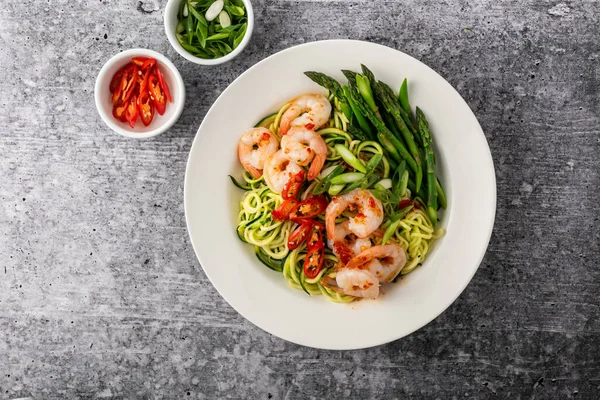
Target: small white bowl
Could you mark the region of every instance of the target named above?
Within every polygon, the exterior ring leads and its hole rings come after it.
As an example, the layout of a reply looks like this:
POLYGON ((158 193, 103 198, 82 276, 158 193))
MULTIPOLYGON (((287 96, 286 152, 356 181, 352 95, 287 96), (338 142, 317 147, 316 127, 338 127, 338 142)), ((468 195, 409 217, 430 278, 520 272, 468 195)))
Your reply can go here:
POLYGON ((230 53, 222 57, 215 59, 204 59, 193 55, 183 48, 178 41, 175 35, 178 22, 177 17, 179 6, 183 0, 169 0, 166 6, 164 14, 164 22, 166 34, 169 41, 173 47, 181 56, 194 63, 204 65, 216 65, 224 63, 231 60, 244 50, 250 40, 253 31, 254 19, 253 9, 250 0, 242 0, 246 9, 248 21, 247 30, 240 44, 230 53))
POLYGON ((177 121, 183 110, 185 99, 185 87, 180 73, 171 61, 161 54, 152 50, 139 48, 124 51, 110 58, 99 72, 95 85, 95 101, 98 112, 103 120, 113 131, 127 137, 139 139, 153 137, 166 131, 177 121), (122 122, 114 118, 112 114, 113 107, 109 86, 113 76, 118 70, 129 62, 134 57, 150 57, 156 59, 161 72, 172 96, 173 103, 167 102, 166 112, 162 116, 155 112, 154 118, 148 126, 144 126, 140 119, 132 129, 127 122, 122 122))

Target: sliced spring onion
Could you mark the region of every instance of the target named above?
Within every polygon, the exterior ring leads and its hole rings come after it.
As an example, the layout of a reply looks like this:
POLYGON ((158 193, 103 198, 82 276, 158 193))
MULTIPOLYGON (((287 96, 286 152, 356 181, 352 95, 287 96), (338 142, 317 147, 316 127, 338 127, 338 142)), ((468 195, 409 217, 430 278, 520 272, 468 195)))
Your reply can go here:
POLYGON ((400 219, 396 221, 392 222, 387 228, 384 234, 381 245, 385 245, 386 244, 396 230, 400 222, 400 219))
POLYGON ((399 193, 397 194, 401 197, 404 196, 407 190, 407 186, 408 182, 409 174, 408 170, 405 170, 402 175, 400 179, 399 193))
POLYGON ((342 191, 345 186, 344 184, 340 184, 338 185, 331 185, 328 191, 329 194, 333 196, 338 194, 342 191))
POLYGON ((336 144, 334 147, 343 160, 352 167, 361 172, 366 173, 367 170, 364 164, 347 148, 341 144, 336 144))
POLYGON ((392 185, 392 181, 390 178, 386 178, 381 180, 376 184, 379 185, 385 189, 391 189, 392 185))
POLYGON ((337 165, 332 165, 322 170, 319 176, 319 178, 324 178, 330 174, 331 172, 337 168, 337 165))
POLYGON ((223 0, 216 0, 208 9, 205 14, 205 17, 207 21, 211 21, 215 19, 220 13, 223 10, 224 4, 223 0))
POLYGON ((332 183, 332 179, 339 175, 343 172, 344 168, 342 165, 338 165, 326 169, 327 175, 320 179, 319 183, 313 188, 312 194, 314 195, 321 194, 329 190, 332 183))
POLYGON ((357 172, 351 172, 343 174, 337 176, 332 179, 331 180, 332 185, 335 185, 351 183, 358 181, 364 178, 365 174, 357 172))
POLYGON ((227 11, 223 10, 219 13, 219 22, 222 28, 226 28, 230 26, 231 26, 231 20, 227 11))
POLYGON ((367 171, 361 179, 353 183, 346 188, 343 193, 347 193, 359 187, 368 188, 370 185, 378 180, 378 177, 374 175, 376 169, 383 156, 382 154, 375 154, 369 161, 366 166, 367 171))

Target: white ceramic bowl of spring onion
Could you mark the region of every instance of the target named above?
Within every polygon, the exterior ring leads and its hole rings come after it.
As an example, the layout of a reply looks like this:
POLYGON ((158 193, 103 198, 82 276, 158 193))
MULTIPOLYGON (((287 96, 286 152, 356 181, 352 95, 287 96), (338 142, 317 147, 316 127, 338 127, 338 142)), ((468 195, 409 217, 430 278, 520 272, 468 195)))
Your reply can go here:
MULTIPOLYGON (((187 0, 169 0, 166 6, 164 14, 164 24, 167 37, 170 43, 177 52, 183 57, 192 62, 202 65, 218 65, 230 61, 242 52, 249 42, 252 35, 254 23, 254 17, 252 5, 249 0, 240 0, 244 5, 247 21, 247 28, 240 43, 229 53, 221 57, 212 59, 199 57, 191 53, 180 44, 176 36, 177 25, 179 24, 178 15, 181 4, 187 0)), ((219 2, 221 4, 215 6, 208 14, 203 16, 212 21, 219 22, 220 14, 223 10, 222 6, 223 0, 215 0, 215 3, 219 2)), ((185 5, 184 15, 189 15, 189 11, 185 5)))
POLYGON ((496 188, 493 162, 485 136, 473 112, 455 89, 431 68, 402 52, 372 43, 348 40, 328 40, 301 45, 279 52, 258 63, 238 77, 219 97, 205 116, 192 145, 186 170, 184 196, 186 220, 192 244, 206 274, 218 291, 234 309, 257 326, 283 339, 306 346, 328 349, 355 349, 379 345, 402 337, 426 325, 446 309, 463 291, 474 275, 486 251, 493 228, 496 204, 496 188), (340 69, 358 70, 361 63, 367 65, 377 78, 398 89, 404 77, 408 79, 412 105, 421 107, 427 114, 434 139, 437 172, 445 188, 449 204, 439 224, 447 233, 438 240, 422 265, 396 283, 388 285, 384 294, 375 300, 358 301, 347 305, 328 302, 321 296, 308 296, 303 291, 290 288, 281 274, 266 267, 256 258, 253 247, 239 240, 236 231, 239 203, 244 193, 232 185, 227 175, 240 176, 242 169, 239 163, 236 148, 241 133, 290 99, 302 93, 323 92, 322 88, 303 75, 305 71, 321 71, 342 82, 346 81, 340 69), (234 119, 230 110, 237 110, 234 119), (278 90, 263 90, 266 86, 278 90))

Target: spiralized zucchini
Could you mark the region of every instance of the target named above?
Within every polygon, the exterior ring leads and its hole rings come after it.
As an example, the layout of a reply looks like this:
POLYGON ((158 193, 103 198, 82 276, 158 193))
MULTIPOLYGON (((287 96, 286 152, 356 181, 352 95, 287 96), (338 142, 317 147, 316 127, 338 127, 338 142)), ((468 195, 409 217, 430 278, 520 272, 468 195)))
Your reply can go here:
MULTIPOLYGON (((313 279, 307 278, 303 271, 303 265, 306 254, 305 244, 290 252, 287 246, 288 238, 297 225, 289 220, 282 222, 273 219, 272 213, 283 201, 282 196, 270 190, 262 178, 254 179, 249 173, 243 172, 244 185, 235 184, 247 190, 242 199, 237 219, 238 223, 237 232, 240 239, 255 246, 256 255, 266 266, 281 273, 291 287, 305 292, 310 295, 322 295, 331 302, 346 303, 354 301, 355 297, 338 293, 322 284, 323 277, 335 278, 334 266, 338 263, 337 257, 327 248, 323 270, 313 279)), ((391 167, 380 144, 376 142, 355 140, 346 132, 349 121, 343 113, 338 100, 330 96, 333 108, 332 114, 328 127, 318 130, 327 144, 328 156, 323 170, 341 163, 341 158, 334 146, 340 144, 350 150, 358 158, 367 159, 376 154, 383 155, 377 171, 381 178, 389 178, 391 167)), ((400 244, 406 252, 407 262, 400 275, 404 276, 423 263, 435 240, 445 234, 442 228, 435 230, 427 214, 419 208, 414 208, 399 223, 390 240, 400 244)), ((283 113, 290 107, 291 101, 281 107, 278 112, 262 119, 259 125, 267 128, 279 137, 279 127, 283 113)), ((304 198, 310 193, 317 182, 315 180, 299 197, 304 198)))

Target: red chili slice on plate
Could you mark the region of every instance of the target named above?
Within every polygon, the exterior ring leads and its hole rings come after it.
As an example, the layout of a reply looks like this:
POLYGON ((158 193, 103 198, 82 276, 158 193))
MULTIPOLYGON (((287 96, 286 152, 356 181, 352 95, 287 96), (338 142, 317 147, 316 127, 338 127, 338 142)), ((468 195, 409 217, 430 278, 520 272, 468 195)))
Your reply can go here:
POLYGON ((399 204, 399 208, 402 209, 408 207, 412 205, 414 209, 420 209, 420 206, 418 202, 412 200, 404 199, 402 200, 401 200, 399 204))
POLYGON ((282 193, 282 198, 287 199, 294 197, 296 197, 299 192, 304 181, 305 175, 304 169, 292 176, 284 186, 282 193))
POLYGON ((322 247, 320 248, 314 248, 309 250, 304 261, 303 269, 304 273, 307 278, 312 279, 316 277, 320 272, 322 268, 324 260, 324 248, 322 247))
POLYGON ((299 202, 296 198, 291 198, 286 200, 276 209, 272 211, 272 215, 275 220, 279 221, 283 221, 289 218, 290 213, 296 206, 299 202))
POLYGON ((312 221, 312 224, 310 228, 309 233, 307 237, 307 247, 309 251, 315 249, 319 249, 324 247, 323 233, 325 228, 322 224, 316 221, 312 221))
POLYGON ((297 205, 295 209, 291 211, 290 218, 291 220, 299 223, 306 219, 315 217, 325 211, 326 207, 327 209, 328 202, 325 196, 321 195, 317 195, 308 198, 297 205))
POLYGON ((289 250, 293 250, 299 247, 307 238, 309 233, 312 229, 312 221, 307 221, 296 228, 290 235, 287 244, 289 250))

